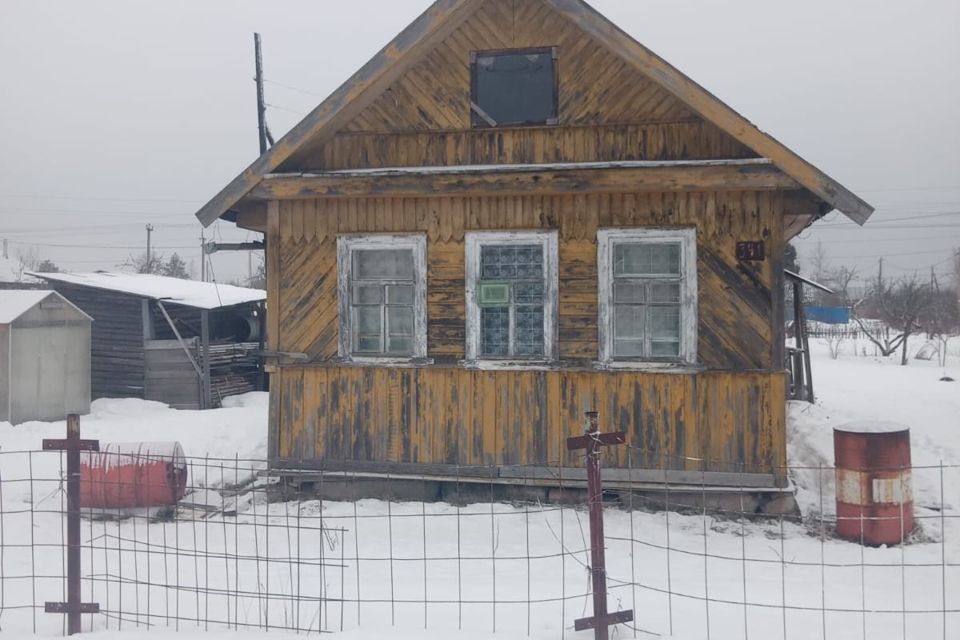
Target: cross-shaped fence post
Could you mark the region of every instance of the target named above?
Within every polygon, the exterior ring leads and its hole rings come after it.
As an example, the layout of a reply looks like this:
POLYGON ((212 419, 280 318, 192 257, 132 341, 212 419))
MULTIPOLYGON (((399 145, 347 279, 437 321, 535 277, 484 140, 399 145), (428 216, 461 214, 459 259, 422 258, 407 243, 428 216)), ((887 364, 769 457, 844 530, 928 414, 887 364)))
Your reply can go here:
POLYGON ((99 603, 81 603, 81 532, 80 509, 80 454, 82 450, 99 451, 99 440, 80 440, 79 415, 72 414, 67 417, 67 439, 43 439, 43 451, 62 450, 67 451, 67 598, 67 602, 45 602, 45 613, 66 613, 68 618, 68 636, 81 632, 81 613, 99 613, 99 603))
POLYGON ((591 572, 594 613, 593 617, 575 620, 575 627, 577 631, 593 628, 595 632, 595 640, 608 640, 609 636, 608 626, 633 621, 633 610, 608 613, 605 559, 605 544, 603 518, 603 496, 600 454, 601 447, 624 444, 626 440, 624 432, 608 433, 600 433, 598 423, 598 412, 586 412, 586 433, 582 436, 567 438, 567 450, 586 450, 590 533, 591 539, 591 572))

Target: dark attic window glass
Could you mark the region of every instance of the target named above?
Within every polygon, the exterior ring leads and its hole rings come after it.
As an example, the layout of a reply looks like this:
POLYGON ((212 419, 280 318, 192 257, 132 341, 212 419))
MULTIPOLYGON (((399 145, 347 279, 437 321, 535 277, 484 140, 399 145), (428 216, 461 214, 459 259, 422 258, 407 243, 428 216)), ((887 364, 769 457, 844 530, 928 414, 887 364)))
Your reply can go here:
POLYGON ((474 127, 495 127, 506 126, 556 124, 558 95, 555 48, 542 48, 493 52, 479 52, 474 54, 472 68, 472 121, 474 127))

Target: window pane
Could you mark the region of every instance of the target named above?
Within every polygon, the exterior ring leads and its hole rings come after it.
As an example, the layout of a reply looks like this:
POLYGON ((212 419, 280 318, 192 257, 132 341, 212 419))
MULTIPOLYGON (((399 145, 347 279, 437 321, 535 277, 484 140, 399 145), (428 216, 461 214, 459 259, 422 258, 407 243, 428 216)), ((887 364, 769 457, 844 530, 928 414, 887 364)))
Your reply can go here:
POLYGON ((537 53, 510 53, 478 56, 474 68, 474 91, 473 100, 493 122, 489 122, 478 113, 473 114, 474 126, 495 126, 505 124, 534 123, 544 123, 557 117, 555 103, 555 78, 552 52, 537 53))
POLYGON ((381 333, 381 309, 378 305, 371 307, 356 307, 357 328, 357 332, 361 334, 368 334, 372 333, 377 334, 381 333))
POLYGON ((620 305, 614 306, 614 336, 615 340, 624 339, 642 339, 644 334, 644 307, 640 306, 620 305))
POLYGON ((644 302, 644 298, 645 284, 637 282, 628 282, 620 281, 614 283, 614 303, 640 303, 644 302))
POLYGON ((410 305, 414 304, 414 287, 411 285, 393 285, 387 287, 387 302, 390 304, 401 304, 410 305))
POLYGON ((680 311, 678 306, 668 306, 664 307, 649 307, 650 331, 651 339, 668 339, 679 340, 680 332, 680 311))
POLYGON ((359 280, 379 279, 396 280, 414 280, 414 258, 412 249, 359 249, 354 252, 354 269, 353 278, 359 280))
POLYGON ((650 285, 650 301, 654 303, 676 303, 680 301, 680 283, 654 283, 650 285))
POLYGON ((514 286, 514 298, 517 303, 540 303, 543 299, 543 291, 544 287, 542 281, 534 283, 520 283, 514 286))
POLYGON ((509 308, 503 307, 487 307, 481 309, 481 355, 488 356, 497 356, 501 357, 509 355, 509 308))
POLYGON ((361 336, 363 335, 357 337, 357 351, 361 353, 381 353, 380 338, 379 336, 361 336))
POLYGON ((515 349, 516 355, 531 356, 542 355, 544 350, 544 321, 543 308, 539 306, 518 306, 515 311, 515 349))
POLYGON ((354 304, 381 304, 383 301, 383 288, 379 285, 363 285, 354 287, 354 304))
POLYGON ((389 341, 388 352, 394 355, 413 355, 413 341, 411 337, 406 337, 390 336, 389 341))
POLYGON ((543 275, 543 245, 535 245, 485 245, 481 247, 481 279, 541 279, 543 275))
POLYGON ((675 341, 671 342, 667 342, 653 341, 651 345, 652 357, 679 357, 679 342, 675 341))
POLYGON ((614 275, 680 275, 680 245, 676 243, 615 243, 614 248, 614 275))
POLYGON ((643 340, 615 340, 614 345, 614 357, 644 357, 643 340))
POLYGON ((387 307, 387 320, 390 336, 412 336, 414 329, 414 316, 412 307, 387 307))

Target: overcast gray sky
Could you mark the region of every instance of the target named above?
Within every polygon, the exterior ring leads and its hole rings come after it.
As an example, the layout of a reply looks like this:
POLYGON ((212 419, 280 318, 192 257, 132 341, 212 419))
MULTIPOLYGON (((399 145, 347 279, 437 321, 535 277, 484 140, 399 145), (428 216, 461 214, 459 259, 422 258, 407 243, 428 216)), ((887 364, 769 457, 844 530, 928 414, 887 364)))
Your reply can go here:
MULTIPOLYGON (((428 0, 270 0, 117 0, 89 1, 1 0, 0 5, 0 238, 9 238, 12 251, 32 250, 70 270, 110 269, 144 247, 146 222, 155 225, 154 241, 163 253, 179 252, 199 269, 199 233, 193 212, 256 157, 257 147, 252 32, 262 33, 269 123, 276 137, 285 132, 430 4, 428 0)), ((960 3, 956 0, 807 0, 789 3, 769 0, 593 0, 594 6, 737 110, 876 206, 878 211, 863 230, 834 213, 802 236, 801 254, 809 254, 820 241, 832 265, 851 265, 872 276, 882 254, 888 274, 947 272, 951 247, 960 246, 960 3)), ((246 275, 246 256, 217 255, 213 264, 219 281, 246 275)), ((212 232, 224 240, 243 240, 249 235, 221 222, 212 232)))

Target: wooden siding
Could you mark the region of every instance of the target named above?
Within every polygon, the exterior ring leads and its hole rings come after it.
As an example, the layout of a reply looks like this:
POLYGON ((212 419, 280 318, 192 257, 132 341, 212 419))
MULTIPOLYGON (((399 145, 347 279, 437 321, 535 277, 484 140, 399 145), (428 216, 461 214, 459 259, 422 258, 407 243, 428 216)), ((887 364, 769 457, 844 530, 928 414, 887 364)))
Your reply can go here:
POLYGON ((626 430, 631 448, 617 449, 607 464, 622 468, 659 468, 694 471, 773 473, 781 477, 785 458, 784 428, 785 376, 783 372, 674 374, 666 373, 545 371, 481 371, 439 367, 422 369, 285 367, 275 374, 273 398, 282 423, 275 452, 281 459, 383 462, 428 465, 506 465, 581 466, 581 461, 565 450, 565 438, 582 432, 583 410, 598 409, 604 428, 626 430))
MULTIPOLYGON (((178 340, 150 340, 145 342, 145 391, 144 396, 146 400, 162 402, 176 409, 187 410, 198 410, 202 408, 201 404, 202 388, 199 376, 187 356, 178 340)), ((200 362, 201 354, 199 338, 186 338, 184 342, 190 350, 195 362, 200 362)))
POLYGON ((144 341, 142 303, 140 298, 120 293, 51 281, 50 286, 94 319, 92 326, 91 363, 91 391, 93 399, 105 397, 144 397, 144 341))
POLYGON ((783 360, 775 335, 779 335, 779 293, 782 284, 779 251, 782 241, 780 220, 781 194, 767 192, 588 195, 545 197, 355 199, 284 201, 279 204, 278 231, 267 240, 277 247, 277 301, 277 350, 306 353, 314 360, 327 360, 337 355, 338 332, 335 234, 363 232, 424 232, 428 238, 428 356, 438 360, 464 358, 465 333, 464 233, 468 230, 531 229, 558 228, 560 236, 559 343, 561 360, 592 361, 597 359, 597 229, 603 227, 663 226, 696 226, 699 292, 699 362, 712 369, 777 369, 783 360), (736 240, 765 240, 771 258, 762 263, 738 263, 734 257, 736 240))
POLYGON ((367 167, 665 159, 702 159, 755 157, 755 153, 700 117, 634 67, 539 0, 490 0, 349 122, 333 138, 306 145, 280 166, 281 171, 367 167), (472 129, 470 117, 470 54, 475 51, 557 45, 559 76, 559 127, 472 129))

